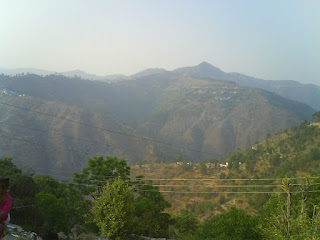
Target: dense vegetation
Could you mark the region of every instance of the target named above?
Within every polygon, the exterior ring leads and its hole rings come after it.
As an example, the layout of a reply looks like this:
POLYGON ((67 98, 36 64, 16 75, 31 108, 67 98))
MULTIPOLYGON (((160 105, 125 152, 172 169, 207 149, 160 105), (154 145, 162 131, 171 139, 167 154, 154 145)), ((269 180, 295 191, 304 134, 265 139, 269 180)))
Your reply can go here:
MULTIPOLYGON (((89 159, 88 166, 75 174, 72 182, 60 182, 47 175, 35 175, 31 168, 19 169, 9 157, 0 159, 0 177, 11 177, 10 193, 14 199, 14 206, 12 210, 12 222, 21 225, 27 230, 34 231, 42 235, 51 232, 62 232, 71 239, 84 238, 80 234, 100 234, 110 239, 138 238, 140 236, 167 237, 185 240, 194 239, 320 239, 320 210, 319 206, 320 196, 319 162, 320 158, 320 112, 313 114, 315 123, 304 123, 289 130, 283 131, 254 146, 250 149, 233 153, 225 160, 230 162, 226 167, 208 168, 204 162, 197 165, 198 173, 209 177, 216 176, 215 180, 221 181, 219 186, 215 184, 211 186, 200 185, 194 180, 194 185, 158 185, 143 176, 130 177, 130 169, 125 160, 119 160, 115 157, 94 157, 89 159), (179 193, 175 187, 182 187, 182 190, 199 199, 201 193, 212 193, 217 200, 214 206, 208 201, 191 205, 185 205, 178 211, 170 210, 170 200, 179 193), (251 191, 253 197, 241 199, 242 193, 232 195, 227 192, 237 193, 241 191, 251 191), (245 199, 251 208, 245 207, 243 209, 231 207, 233 202, 238 208, 245 199), (212 211, 210 216, 203 217, 198 213, 212 211), (267 179, 266 182, 251 185, 256 179, 260 180, 267 179), (162 195, 163 187, 170 187, 168 194, 162 195), (190 191, 190 187, 198 186, 199 193, 190 191), (219 187, 221 194, 215 193, 219 187), (240 181, 246 178, 250 181, 240 181), (264 188, 268 186, 268 193, 264 188)), ((189 173, 189 177, 196 178, 195 167, 183 161, 174 171, 176 176, 183 172, 189 173)), ((183 160, 180 155, 176 160, 183 160)), ((212 160, 212 164, 218 161, 212 160)), ((168 174, 167 178, 173 178, 168 174)))
MULTIPOLYGON (((269 177, 298 176, 302 173, 308 173, 312 175, 317 175, 320 169, 320 125, 319 121, 311 123, 304 122, 298 126, 293 127, 291 130, 285 130, 280 132, 275 136, 255 145, 250 149, 243 151, 234 152, 230 154, 226 161, 230 163, 229 168, 237 170, 235 173, 247 172, 252 177, 256 175, 260 177, 269 177), (239 162, 244 163, 243 167, 239 169, 239 162)), ((318 120, 319 111, 313 115, 318 120)))
POLYGON ((232 207, 224 212, 201 221, 192 213, 186 209, 176 213, 167 213, 163 211, 170 206, 157 187, 152 185, 152 182, 143 180, 143 176, 138 176, 134 181, 128 178, 130 170, 125 161, 112 157, 97 157, 89 159, 88 166, 81 172, 75 174, 73 183, 59 182, 46 175, 34 176, 31 170, 19 170, 9 158, 0 159, 1 172, 0 177, 11 177, 10 193, 14 198, 14 206, 11 213, 13 222, 22 226, 26 229, 35 231, 41 235, 51 232, 62 232, 71 239, 83 239, 83 233, 101 234, 108 239, 135 239, 140 236, 169 237, 183 240, 202 239, 250 239, 254 240, 263 239, 319 239, 320 230, 318 226, 320 222, 319 199, 319 185, 315 178, 305 178, 308 183, 302 186, 300 193, 291 192, 290 187, 294 185, 294 180, 284 179, 282 185, 285 193, 273 195, 259 210, 255 216, 251 216, 243 210, 232 207))
POLYGON ((128 164, 132 164, 141 159, 155 159, 153 153, 150 149, 156 151, 165 153, 164 155, 158 154, 159 157, 174 155, 169 149, 162 145, 151 142, 147 142, 137 133, 132 129, 120 123, 111 117, 93 112, 86 109, 68 105, 58 102, 47 101, 29 96, 23 96, 19 97, 18 94, 4 95, 0 94, 0 146, 1 156, 9 156, 13 158, 18 166, 31 166, 37 173, 44 174, 55 174, 59 171, 71 172, 63 175, 71 178, 73 172, 78 171, 86 166, 88 158, 94 155, 119 155, 128 160, 128 164), (127 137, 131 135, 136 137, 127 137))
POLYGON ((175 72, 165 72, 160 74, 144 76, 116 83, 106 83, 54 75, 42 77, 32 74, 12 76, 0 75, 0 109, 4 139, 9 138, 14 144, 5 144, 5 141, 0 141, 0 149, 4 151, 4 156, 10 156, 20 161, 22 166, 33 159, 32 167, 42 164, 44 168, 52 168, 58 170, 67 165, 72 172, 80 170, 70 164, 74 160, 81 161, 83 167, 89 157, 95 155, 108 155, 126 158, 131 165, 141 160, 156 160, 156 157, 169 163, 178 154, 193 162, 209 159, 215 154, 224 156, 232 150, 249 148, 257 141, 261 141, 269 134, 274 134, 280 130, 299 124, 310 117, 314 110, 307 105, 287 99, 263 90, 244 87, 226 80, 200 77, 203 75, 186 75, 175 72), (29 156, 25 156, 25 151, 19 151, 25 144, 18 140, 37 142, 41 146, 29 148, 29 156), (157 144, 160 142, 139 140, 139 136, 149 137, 169 144, 157 144), (112 131, 97 131, 87 125, 108 129, 112 131), (27 126, 35 130, 28 130, 24 127, 10 126, 7 122, 21 126, 27 126), (44 112, 58 117, 51 117, 36 112, 44 112), (79 138, 93 141, 96 143, 85 142, 79 138), (36 130, 47 130, 46 135, 36 130), (55 153, 55 147, 59 147, 59 154, 55 153), (78 121, 88 125, 77 124, 78 121), (65 118, 74 120, 72 123, 65 118), (27 111, 24 108, 36 111, 27 111), (183 147, 172 147, 178 145, 183 147))

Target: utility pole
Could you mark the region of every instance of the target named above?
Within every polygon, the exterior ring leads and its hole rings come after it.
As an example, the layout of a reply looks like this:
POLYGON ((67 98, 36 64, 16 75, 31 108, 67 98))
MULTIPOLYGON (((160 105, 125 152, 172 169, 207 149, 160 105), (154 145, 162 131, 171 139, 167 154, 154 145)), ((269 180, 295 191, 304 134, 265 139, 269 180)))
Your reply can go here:
POLYGON ((290 229, 291 205, 291 188, 290 190, 291 185, 291 181, 288 179, 286 178, 282 180, 282 187, 284 191, 287 195, 286 209, 286 213, 285 218, 287 222, 286 231, 287 229, 287 236, 289 239, 290 235, 290 229))
POLYGON ((306 177, 305 182, 306 180, 305 185, 302 185, 301 188, 302 193, 301 208, 301 217, 302 219, 305 215, 306 209, 306 204, 308 196, 308 192, 310 185, 310 178, 306 177))

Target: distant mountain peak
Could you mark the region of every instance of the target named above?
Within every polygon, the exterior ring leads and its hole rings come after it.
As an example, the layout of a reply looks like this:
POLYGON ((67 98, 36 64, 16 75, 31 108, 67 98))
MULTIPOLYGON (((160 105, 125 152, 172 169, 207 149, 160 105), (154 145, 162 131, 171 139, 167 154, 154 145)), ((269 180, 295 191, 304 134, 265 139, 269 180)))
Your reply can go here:
POLYGON ((213 71, 217 72, 224 73, 222 70, 206 62, 201 62, 200 64, 196 66, 198 68, 203 71, 213 71))
POLYGON ((135 78, 136 77, 143 77, 156 74, 160 74, 168 71, 164 70, 166 69, 158 68, 148 68, 150 69, 146 69, 139 72, 131 76, 131 77, 135 78))
POLYGON ((200 67, 214 67, 212 65, 207 62, 204 61, 202 62, 197 66, 200 67))
POLYGON ((186 67, 180 68, 174 71, 175 73, 192 76, 193 77, 207 78, 226 79, 226 75, 228 74, 218 68, 206 62, 202 62, 198 65, 190 67, 186 67))

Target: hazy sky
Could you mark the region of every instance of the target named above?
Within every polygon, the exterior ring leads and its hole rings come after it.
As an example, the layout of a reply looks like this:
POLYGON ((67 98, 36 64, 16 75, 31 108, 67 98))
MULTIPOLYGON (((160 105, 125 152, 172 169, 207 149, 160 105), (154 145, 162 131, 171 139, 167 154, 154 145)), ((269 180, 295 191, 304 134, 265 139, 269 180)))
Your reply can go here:
POLYGON ((320 0, 313 0, 207 0, 128 0, 124 1, 118 0, 111 1, 103 0, 26 0, 22 1, 12 0, 0 0, 0 68, 36 68, 62 72, 77 69, 100 75, 120 73, 130 75, 147 68, 163 68, 170 70, 186 66, 193 66, 205 61, 227 72, 238 72, 251 76, 267 79, 291 79, 306 83, 314 83, 320 85, 320 0))

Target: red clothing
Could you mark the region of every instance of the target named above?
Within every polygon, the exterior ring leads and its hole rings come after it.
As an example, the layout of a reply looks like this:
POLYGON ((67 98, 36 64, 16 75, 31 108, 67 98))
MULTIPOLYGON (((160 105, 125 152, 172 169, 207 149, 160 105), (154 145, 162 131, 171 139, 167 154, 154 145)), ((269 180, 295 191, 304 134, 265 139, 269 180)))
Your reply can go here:
POLYGON ((12 205, 12 197, 7 193, 9 192, 6 192, 0 195, 0 223, 4 217, 6 219, 11 209, 12 205))
MULTIPOLYGON (((4 224, 4 223, 7 219, 12 206, 12 197, 7 193, 9 192, 6 192, 0 195, 0 224, 4 224)), ((1 239, 5 236, 5 232, 4 231, 0 231, 0 239, 1 239)))

